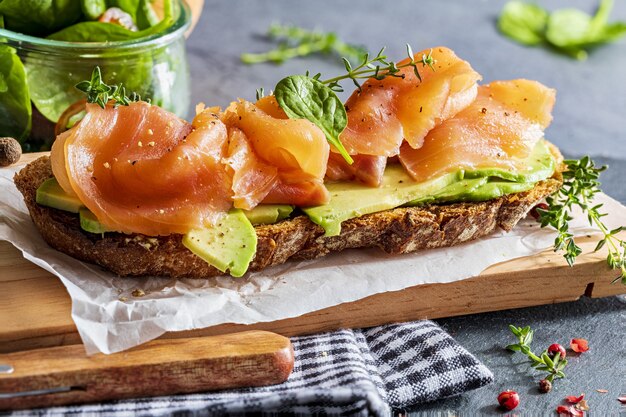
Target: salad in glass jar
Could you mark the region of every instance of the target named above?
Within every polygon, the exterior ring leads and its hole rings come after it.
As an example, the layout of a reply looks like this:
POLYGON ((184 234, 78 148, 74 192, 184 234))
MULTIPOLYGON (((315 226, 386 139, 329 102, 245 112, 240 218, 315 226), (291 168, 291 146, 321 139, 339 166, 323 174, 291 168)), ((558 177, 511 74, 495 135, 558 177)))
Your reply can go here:
POLYGON ((186 116, 189 104, 189 78, 184 35, 191 22, 191 14, 187 5, 180 0, 1 0, 0 5, 0 137, 8 136, 18 139, 25 151, 40 151, 49 149, 57 133, 70 127, 82 117, 81 107, 84 94, 75 88, 76 84, 90 77, 94 67, 100 66, 104 82, 114 85, 122 84, 129 90, 182 117, 186 116))

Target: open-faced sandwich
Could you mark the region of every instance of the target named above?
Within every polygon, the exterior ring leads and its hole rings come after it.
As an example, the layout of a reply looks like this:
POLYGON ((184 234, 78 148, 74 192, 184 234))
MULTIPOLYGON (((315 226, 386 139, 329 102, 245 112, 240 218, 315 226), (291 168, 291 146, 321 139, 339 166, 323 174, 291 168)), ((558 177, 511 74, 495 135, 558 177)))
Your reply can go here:
POLYGON ((377 247, 392 255, 454 245, 484 236, 499 228, 510 230, 535 204, 561 187, 559 151, 544 139, 544 130, 549 124, 556 91, 534 81, 520 79, 479 85, 481 75, 447 48, 438 47, 415 54, 396 64, 379 59, 350 75, 372 74, 342 106, 333 92, 336 81, 306 76, 287 77, 278 84, 274 94, 260 98, 254 103, 239 99, 224 110, 199 106, 191 124, 148 102, 130 101, 118 89, 104 90, 96 72, 91 82, 79 87, 89 94, 84 119, 57 137, 50 156, 31 162, 14 179, 42 236, 52 247, 81 260, 98 264, 122 276, 147 275, 200 278, 229 273, 235 277, 294 259, 311 259, 348 248, 377 247))

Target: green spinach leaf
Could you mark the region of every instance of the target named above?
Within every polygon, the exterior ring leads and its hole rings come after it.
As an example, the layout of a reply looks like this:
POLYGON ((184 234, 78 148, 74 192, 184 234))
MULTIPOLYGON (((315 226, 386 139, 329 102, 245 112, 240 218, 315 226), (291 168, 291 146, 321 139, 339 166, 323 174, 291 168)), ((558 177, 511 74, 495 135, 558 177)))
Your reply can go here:
POLYGON ((553 12, 550 16, 546 32, 546 38, 553 45, 561 48, 566 47, 579 46, 585 43, 589 39, 588 35, 591 21, 591 16, 583 12, 576 9, 561 9, 553 12))
POLYGON ((307 119, 319 127, 325 135, 328 142, 336 148, 348 163, 353 163, 352 159, 340 141, 339 136, 347 125, 347 115, 342 102, 330 88, 317 80, 307 76, 296 75, 284 78, 276 85, 274 93, 280 106, 291 119, 307 119))
POLYGON ((570 8, 557 10, 549 14, 543 9, 537 5, 514 1, 506 4, 498 21, 498 26, 504 34, 521 43, 528 45, 536 45, 545 42, 557 50, 577 59, 585 59, 587 55, 587 50, 602 44, 614 41, 626 34, 626 22, 607 23, 609 15, 613 5, 613 0, 601 0, 596 14, 592 16, 577 9, 570 8))
POLYGON ((26 76, 24 67, 20 59, 16 54, 14 49, 6 45, 0 45, 0 136, 8 136, 13 137, 22 142, 26 139, 30 131, 32 110, 28 87, 26 83, 26 76))
POLYGON ((546 36, 547 41, 562 51, 575 58, 580 59, 586 59, 587 53, 582 47, 586 42, 589 30, 591 18, 589 15, 576 9, 564 9, 555 11, 551 14, 547 25, 546 36))
POLYGON ((177 17, 177 13, 171 0, 164 1, 164 17, 159 23, 146 29, 138 31, 132 31, 115 24, 100 22, 81 22, 65 28, 49 36, 49 39, 74 42, 96 42, 121 41, 137 39, 157 34, 164 31, 172 25, 177 17))
MULTIPOLYGON (((77 83, 89 77, 92 67, 80 62, 76 63, 68 62, 63 65, 52 66, 26 61, 28 73, 28 82, 31 88, 32 101, 41 114, 51 121, 56 122, 67 107, 82 98, 82 94, 74 88, 77 83)), ((155 97, 153 83, 155 68, 152 51, 144 52, 138 51, 122 60, 113 53, 110 61, 105 57, 93 63, 102 67, 105 81, 110 84, 124 84, 127 90, 136 92, 145 98, 152 98, 154 104, 160 104, 159 98, 155 97)), ((134 32, 114 24, 98 22, 84 22, 73 25, 51 36, 56 39, 75 42, 121 41, 135 39, 164 31, 172 24, 177 16, 171 0, 166 0, 164 4, 165 8, 164 18, 155 26, 143 31, 134 32)))
POLYGON ((135 22, 139 29, 143 29, 151 27, 159 23, 160 20, 153 7, 151 0, 141 0, 139 3, 136 15, 136 19, 135 22))
POLYGON ((135 32, 118 25, 104 22, 93 22, 82 22, 68 27, 47 37, 50 39, 73 42, 102 42, 125 41, 139 38, 150 34, 145 34, 139 31, 135 32))
POLYGON ((625 35, 626 35, 626 22, 618 22, 605 26, 601 36, 605 42, 611 42, 617 40, 625 35))
POLYGON ((2 0, 0 3, 0 15, 4 15, 4 22, 7 29, 25 34, 37 36, 44 36, 74 23, 80 19, 82 13, 80 2, 76 0, 2 0))
POLYGON ((107 4, 105 0, 81 0, 81 9, 85 17, 90 20, 97 20, 105 12, 107 8, 107 4))
POLYGON ((519 1, 512 1, 506 4, 498 20, 498 28, 502 33, 519 42, 528 45, 535 45, 544 41, 544 33, 548 18, 548 12, 536 4, 532 4, 519 1))
POLYGON ((137 27, 141 30, 151 27, 159 23, 160 20, 155 11, 150 0, 80 0, 83 14, 88 20, 94 21, 101 17, 107 9, 114 7, 118 8, 129 14, 137 27))
POLYGON ((129 14, 139 29, 142 30, 155 25, 160 21, 153 8, 151 0, 107 0, 108 7, 117 7, 129 14))

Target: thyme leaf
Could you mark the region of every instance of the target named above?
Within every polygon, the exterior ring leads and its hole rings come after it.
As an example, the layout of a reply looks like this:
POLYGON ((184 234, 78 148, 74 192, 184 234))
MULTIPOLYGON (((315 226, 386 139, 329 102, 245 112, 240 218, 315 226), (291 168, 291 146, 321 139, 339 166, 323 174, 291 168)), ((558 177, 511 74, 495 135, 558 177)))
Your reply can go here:
POLYGON ((140 95, 134 92, 127 96, 125 87, 121 84, 115 85, 109 85, 103 82, 100 67, 96 66, 92 72, 90 80, 81 81, 74 87, 87 94, 87 102, 98 104, 101 108, 105 108, 108 103, 112 103, 115 106, 122 105, 127 106, 131 102, 136 102, 142 100, 140 95))
POLYGON ((547 198, 548 209, 538 209, 541 227, 552 226, 557 230, 557 236, 554 243, 554 251, 564 251, 564 257, 569 265, 573 266, 577 257, 582 253, 582 249, 575 243, 573 236, 569 230, 568 222, 572 219, 571 209, 576 205, 586 214, 590 225, 595 226, 602 232, 603 237, 596 246, 595 252, 606 246, 608 248, 607 263, 612 269, 619 270, 619 274, 613 282, 620 280, 626 286, 626 242, 616 235, 626 228, 622 226, 611 230, 603 223, 602 218, 607 215, 600 211, 602 204, 593 205, 593 198, 600 190, 599 176, 602 171, 607 170, 606 166, 597 167, 587 155, 579 160, 564 160, 567 169, 563 174, 564 181, 562 187, 553 195, 547 198))
MULTIPOLYGON (((422 80, 418 67, 428 67, 434 72, 435 59, 432 56, 432 49, 428 54, 424 54, 416 59, 410 44, 406 44, 406 48, 408 60, 407 62, 399 65, 395 62, 389 60, 385 53, 385 46, 380 50, 377 55, 370 59, 369 54, 365 54, 359 64, 354 68, 346 58, 342 59, 347 73, 321 81, 323 84, 327 84, 334 91, 339 92, 343 91, 340 82, 349 78, 360 91, 361 87, 359 80, 373 78, 380 80, 390 76, 404 78, 405 76, 401 71, 402 68, 411 67, 418 80, 422 80)), ((316 74, 316 79, 320 78, 322 74, 316 74)))
POLYGON ((268 36, 272 39, 279 40, 279 44, 277 48, 263 53, 245 53, 240 56, 241 61, 246 64, 254 64, 266 62, 271 62, 279 64, 293 58, 306 56, 317 53, 326 54, 336 54, 340 56, 344 56, 351 60, 356 61, 360 60, 366 51, 363 47, 347 43, 340 40, 335 32, 325 32, 308 30, 301 27, 277 24, 272 24, 268 31, 268 36))
POLYGON ((509 324, 509 329, 518 339, 518 343, 507 345, 506 349, 526 355, 530 361, 530 366, 537 370, 546 372, 548 374, 545 379, 551 382, 556 378, 564 378, 566 374, 562 371, 568 363, 566 359, 560 357, 560 353, 557 353, 552 359, 548 354, 547 350, 543 351, 539 356, 531 351, 531 343, 533 339, 534 331, 528 326, 521 328, 509 324))
MULTIPOLYGON (((419 68, 428 67, 434 71, 435 60, 432 56, 432 50, 428 53, 416 58, 409 44, 406 44, 408 60, 401 64, 388 60, 384 52, 386 48, 382 48, 376 56, 370 59, 369 54, 365 54, 359 64, 353 67, 347 58, 342 58, 346 72, 341 75, 321 81, 321 72, 311 76, 309 72, 302 76, 290 76, 283 79, 276 85, 274 92, 281 107, 290 118, 307 118, 325 132, 328 141, 337 148, 343 157, 350 165, 354 161, 345 149, 339 138, 347 123, 347 115, 345 109, 334 93, 344 91, 340 82, 349 79, 361 91, 361 85, 359 80, 373 78, 381 80, 387 77, 394 77, 405 78, 405 74, 400 70, 404 68, 412 68, 418 80, 422 80, 419 68), (325 106, 311 105, 320 101, 320 97, 324 97, 325 106), (316 108, 316 112, 311 112, 312 108, 316 108), (328 130, 329 125, 334 128, 328 130), (306 108, 306 112, 301 111, 306 108)), ((260 88, 257 92, 257 100, 262 93, 260 88)))

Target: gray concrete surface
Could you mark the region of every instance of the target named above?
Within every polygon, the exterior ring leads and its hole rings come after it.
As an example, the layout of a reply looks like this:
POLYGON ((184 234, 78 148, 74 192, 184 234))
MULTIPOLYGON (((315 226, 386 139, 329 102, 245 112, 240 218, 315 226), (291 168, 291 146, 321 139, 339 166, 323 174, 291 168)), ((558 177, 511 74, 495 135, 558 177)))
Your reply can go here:
MULTIPOLYGON (((275 46, 263 36, 270 23, 280 22, 335 31, 346 41, 362 44, 373 51, 387 45, 390 57, 402 58, 407 41, 417 50, 438 45, 449 46, 481 72, 485 81, 525 77, 538 80, 559 90, 552 124, 546 134, 569 156, 591 155, 612 166, 603 178, 605 191, 626 204, 626 40, 595 50, 587 61, 578 62, 541 48, 525 48, 499 35, 495 27, 495 19, 505 1, 487 0, 356 1, 344 0, 207 0, 201 21, 189 40, 188 47, 193 84, 192 101, 224 106, 237 97, 252 99, 258 86, 270 90, 283 76, 310 71, 331 75, 343 72, 335 57, 313 57, 293 60, 280 66, 269 64, 246 66, 239 62, 241 52, 261 52, 275 46)), ((613 297, 599 300, 584 299, 577 302, 438 320, 459 341, 488 365, 497 377, 495 383, 475 392, 425 405, 410 411, 416 415, 502 415, 495 407, 497 393, 505 389, 516 389, 522 397, 522 406, 511 415, 556 415, 554 410, 564 396, 586 392, 590 401, 592 415, 626 414, 615 398, 626 392, 626 304, 623 299, 613 297), (553 342, 567 343, 573 337, 584 337, 590 341, 591 349, 586 355, 571 358, 566 380, 557 382, 552 393, 542 396, 535 391, 537 375, 529 372, 521 357, 509 354, 501 348, 512 341, 506 326, 510 323, 531 326, 537 330, 535 345, 538 350, 553 342), (595 389, 609 389, 609 394, 599 394, 595 389)), ((541 2, 551 9, 572 6, 591 12, 598 5, 595 0, 553 0, 541 2)), ((626 0, 616 0, 612 18, 626 21, 626 0)))

